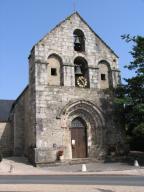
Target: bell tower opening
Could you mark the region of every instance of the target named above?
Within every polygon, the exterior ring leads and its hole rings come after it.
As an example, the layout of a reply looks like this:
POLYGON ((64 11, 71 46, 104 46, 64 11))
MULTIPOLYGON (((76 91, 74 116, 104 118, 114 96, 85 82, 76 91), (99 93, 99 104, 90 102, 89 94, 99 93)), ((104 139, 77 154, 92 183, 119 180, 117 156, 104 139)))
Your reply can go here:
POLYGON ((76 29, 73 34, 74 36, 74 50, 80 52, 84 52, 85 50, 85 38, 84 34, 80 29, 76 29))
POLYGON ((89 77, 88 66, 87 62, 84 58, 80 57, 78 57, 74 60, 75 72, 75 85, 76 87, 87 88, 89 87, 89 77))

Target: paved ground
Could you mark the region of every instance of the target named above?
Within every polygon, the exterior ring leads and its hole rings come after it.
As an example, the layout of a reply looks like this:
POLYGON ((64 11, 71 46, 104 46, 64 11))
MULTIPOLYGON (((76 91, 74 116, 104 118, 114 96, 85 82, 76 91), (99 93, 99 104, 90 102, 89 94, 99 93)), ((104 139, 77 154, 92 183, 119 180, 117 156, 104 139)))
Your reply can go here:
POLYGON ((122 175, 144 175, 144 167, 135 167, 134 165, 130 165, 122 163, 87 163, 86 166, 87 170, 86 172, 82 172, 82 164, 71 165, 67 164, 63 164, 59 166, 49 166, 40 168, 36 168, 29 164, 26 158, 20 157, 13 157, 4 159, 3 160, 0 164, 0 174, 3 175, 11 174, 20 175, 55 175, 76 174, 103 174, 122 175))
MULTIPOLYGON (((80 174, 97 174, 124 175, 144 175, 144 168, 142 167, 136 167, 125 164, 119 163, 90 163, 86 165, 87 169, 87 172, 81 172, 81 164, 73 165, 65 165, 54 167, 36 168, 29 164, 25 158, 19 158, 14 157, 10 158, 4 159, 3 160, 0 164, 0 174, 3 175, 28 175, 26 174, 33 175, 53 175, 80 174)), ((24 184, 13 185, 9 184, 10 185, 1 184, 0 187, 0 191, 23 192, 77 192, 129 192, 142 192, 144 191, 144 187, 124 186, 115 186, 87 185, 50 185, 52 184, 46 185, 42 185, 36 184, 38 185, 24 184)))
MULTIPOLYGON (((95 172, 112 171, 120 171, 131 170, 135 169, 135 167, 124 163, 99 163, 101 162, 93 163, 95 162, 91 163, 90 162, 85 164, 86 166, 87 171, 90 172, 95 172)), ((69 173, 73 172, 77 173, 75 172, 81 172, 82 170, 82 164, 77 164, 73 165, 65 164, 67 165, 62 164, 61 166, 56 166, 50 167, 52 166, 41 168, 44 170, 52 171, 65 172, 69 173)))
POLYGON ((41 185, 37 184, 39 185, 0 185, 0 191, 4 191, 19 192, 143 192, 144 190, 144 188, 143 187, 123 186, 107 186, 97 185, 93 186, 89 185, 82 185, 84 186, 78 185, 41 185))

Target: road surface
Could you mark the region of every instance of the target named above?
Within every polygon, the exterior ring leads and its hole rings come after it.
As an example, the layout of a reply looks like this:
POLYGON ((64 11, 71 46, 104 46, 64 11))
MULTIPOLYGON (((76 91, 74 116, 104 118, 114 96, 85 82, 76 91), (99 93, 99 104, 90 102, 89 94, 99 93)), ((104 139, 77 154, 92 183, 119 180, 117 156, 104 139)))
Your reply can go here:
POLYGON ((58 176, 38 175, 40 176, 36 175, 32 176, 33 175, 17 176, 12 175, 10 176, 0 176, 0 184, 54 184, 81 185, 114 185, 133 186, 144 186, 144 176, 103 176, 89 175, 85 175, 79 176, 81 175, 73 176, 75 175, 58 176))

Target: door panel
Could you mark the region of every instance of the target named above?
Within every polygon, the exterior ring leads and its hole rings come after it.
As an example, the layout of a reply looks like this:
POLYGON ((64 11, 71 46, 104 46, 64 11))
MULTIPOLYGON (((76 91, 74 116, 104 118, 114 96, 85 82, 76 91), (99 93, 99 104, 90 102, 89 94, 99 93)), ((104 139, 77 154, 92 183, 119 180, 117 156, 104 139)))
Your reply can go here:
POLYGON ((83 158, 87 157, 87 146, 86 142, 87 144, 86 139, 86 131, 85 127, 77 127, 79 128, 73 127, 75 128, 71 128, 71 134, 72 150, 72 157, 75 158, 83 158))

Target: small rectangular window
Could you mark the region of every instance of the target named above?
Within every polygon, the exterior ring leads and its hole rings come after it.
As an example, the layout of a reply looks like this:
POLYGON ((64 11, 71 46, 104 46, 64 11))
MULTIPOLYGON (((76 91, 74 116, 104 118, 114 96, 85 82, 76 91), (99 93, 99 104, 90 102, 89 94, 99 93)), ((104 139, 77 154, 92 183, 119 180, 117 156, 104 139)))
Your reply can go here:
POLYGON ((51 68, 51 76, 56 76, 57 75, 57 71, 56 68, 51 68))
POLYGON ((101 80, 106 80, 106 75, 105 74, 101 74, 101 80))

